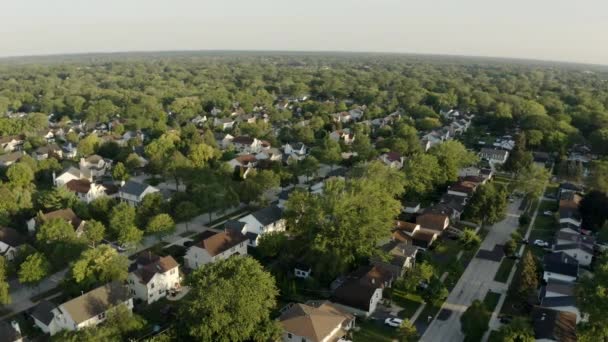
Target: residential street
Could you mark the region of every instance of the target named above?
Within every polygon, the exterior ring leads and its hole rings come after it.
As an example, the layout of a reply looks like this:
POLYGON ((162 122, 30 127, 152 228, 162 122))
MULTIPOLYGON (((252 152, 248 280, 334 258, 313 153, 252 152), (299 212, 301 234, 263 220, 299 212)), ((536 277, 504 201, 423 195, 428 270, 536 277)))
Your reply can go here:
MULTIPOLYGON (((420 340, 429 342, 440 341, 461 341, 465 338, 460 329, 460 316, 474 300, 483 300, 489 290, 501 293, 506 292, 507 288, 505 284, 494 281, 494 277, 499 267, 500 262, 474 257, 443 305, 441 311, 448 310, 452 312, 446 320, 435 319, 420 340)), ((507 217, 503 221, 499 222, 491 227, 488 234, 481 245, 481 250, 493 250, 496 244, 503 244, 510 238, 510 234, 516 230, 518 226, 520 199, 509 204, 507 217)))

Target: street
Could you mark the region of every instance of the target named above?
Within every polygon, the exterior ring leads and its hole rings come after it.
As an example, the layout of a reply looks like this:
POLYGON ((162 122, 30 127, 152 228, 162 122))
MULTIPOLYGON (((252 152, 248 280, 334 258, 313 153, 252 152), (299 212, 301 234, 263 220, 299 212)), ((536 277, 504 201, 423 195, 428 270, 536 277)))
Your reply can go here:
MULTIPOLYGON (((436 318, 422 336, 420 341, 455 341, 459 342, 465 340, 460 328, 460 318, 462 314, 474 300, 483 300, 489 290, 500 293, 506 292, 507 288, 505 284, 494 281, 494 277, 499 267, 500 262, 475 257, 470 263, 454 288, 444 303, 440 312, 451 311, 448 317, 441 315, 443 319, 436 318)), ((480 250, 493 250, 496 244, 504 244, 518 227, 520 200, 516 200, 509 205, 506 218, 490 227, 488 234, 481 245, 480 250)))

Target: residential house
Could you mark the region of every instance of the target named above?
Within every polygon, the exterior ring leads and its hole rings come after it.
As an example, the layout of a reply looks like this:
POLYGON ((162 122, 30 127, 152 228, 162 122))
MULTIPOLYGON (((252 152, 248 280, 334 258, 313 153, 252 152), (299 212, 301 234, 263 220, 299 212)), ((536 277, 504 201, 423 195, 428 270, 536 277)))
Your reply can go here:
POLYGON ((123 201, 133 206, 139 205, 145 196, 149 194, 155 193, 160 191, 159 189, 150 185, 137 182, 133 181, 128 181, 119 188, 118 193, 118 198, 123 201))
POLYGON ((509 154, 507 150, 487 148, 482 148, 480 152, 480 157, 488 161, 492 164, 501 164, 505 163, 508 158, 509 154))
POLYGON ((391 286, 393 279, 393 275, 388 271, 373 265, 361 267, 344 278, 336 280, 332 285, 333 290, 332 301, 341 308, 352 314, 368 317, 374 312, 382 298, 383 289, 391 286))
POLYGON ((232 138, 231 142, 230 142, 237 152, 250 154, 251 153, 259 153, 262 149, 262 141, 252 137, 246 136, 239 136, 232 138))
POLYGON ((572 192, 561 192, 559 203, 558 216, 559 214, 559 224, 570 224, 575 226, 580 227, 582 223, 582 219, 579 210, 579 205, 582 199, 582 198, 579 194, 572 192))
POLYGON ((243 154, 245 155, 240 155, 229 161, 228 163, 233 169, 236 168, 245 168, 243 169, 255 168, 257 165, 258 161, 255 155, 251 154, 243 154))
POLYGON ((0 155, 0 166, 3 167, 7 167, 13 164, 21 159, 25 154, 24 152, 20 151, 14 151, 16 152, 11 152, 6 154, 0 155))
POLYGON ((306 279, 310 277, 312 272, 312 267, 308 264, 301 261, 300 261, 295 264, 294 269, 294 275, 297 279, 298 278, 306 279))
POLYGON ((53 143, 37 148, 33 153, 33 155, 34 159, 38 160, 38 161, 47 159, 50 157, 55 156, 61 159, 63 156, 63 150, 53 143))
POLYGON ((543 152, 532 152, 533 158, 533 162, 537 165, 541 167, 546 167, 549 162, 551 161, 551 157, 549 153, 543 152))
POLYGON ((418 213, 421 209, 421 205, 420 202, 407 201, 403 203, 402 211, 405 213, 412 214, 418 213))
POLYGON ((532 316, 533 328, 536 341, 545 342, 553 341, 558 342, 577 342, 576 327, 576 315, 570 312, 560 311, 547 308, 534 307, 531 316, 532 316))
POLYGON ((248 240, 248 244, 253 247, 257 247, 260 236, 273 232, 281 232, 286 230, 286 223, 282 216, 282 209, 274 205, 256 211, 238 220, 245 225, 241 228, 240 232, 246 236, 248 240))
POLYGON ((396 221, 393 230, 391 240, 400 242, 415 246, 418 248, 424 249, 429 248, 438 237, 440 232, 432 230, 422 229, 420 225, 418 224, 402 221, 396 221))
POLYGON ((400 153, 391 151, 381 155, 379 158, 384 164, 392 168, 399 169, 403 167, 405 159, 400 153))
POLYGON ((336 113, 329 115, 331 116, 333 121, 337 123, 347 123, 351 122, 352 118, 349 112, 339 112, 341 113, 336 113))
POLYGON ((580 186, 573 183, 568 182, 564 182, 559 185, 558 190, 558 198, 562 198, 562 194, 563 195, 567 193, 579 193, 583 191, 584 189, 580 186))
POLYGON ((572 283, 550 279, 545 286, 542 286, 539 297, 541 307, 560 311, 564 311, 574 313, 577 317, 577 323, 581 321, 582 318, 580 310, 577 308, 575 290, 575 285, 572 283))
POLYGON ((214 126, 219 128, 223 130, 230 129, 232 129, 234 126, 235 122, 233 119, 229 118, 214 118, 214 123, 213 121, 214 126))
POLYGON ((58 327, 54 320, 54 316, 53 312, 58 307, 53 303, 47 300, 42 300, 36 305, 30 315, 34 319, 34 324, 42 330, 46 334, 53 335, 58 332, 58 327))
POLYGON ((421 229, 431 230, 440 233, 444 230, 449 226, 450 221, 448 216, 443 214, 427 213, 423 213, 425 214, 419 215, 416 219, 416 223, 420 225, 421 229))
POLYGON ((543 259, 543 279, 547 282, 551 279, 566 282, 574 282, 577 280, 579 271, 579 264, 577 260, 562 252, 546 254, 543 259))
MULTIPOLYGON (((424 213, 437 214, 448 216, 451 221, 456 221, 460 220, 460 217, 462 213, 464 206, 455 201, 449 203, 451 204, 445 203, 439 203, 431 206, 427 208, 423 211, 424 213)), ((453 197, 458 197, 457 195, 453 197)))
POLYGON ((80 159, 79 167, 82 171, 84 169, 89 170, 91 175, 93 179, 104 176, 111 168, 112 161, 108 159, 105 159, 98 155, 92 155, 88 157, 80 159))
POLYGON ((460 180, 452 185, 448 187, 447 195, 451 195, 465 197, 471 197, 476 190, 479 183, 474 182, 465 180, 460 180))
POLYGON ((0 227, 0 255, 9 261, 14 259, 19 251, 20 248, 25 245, 25 237, 23 236, 13 228, 5 227, 0 227))
POLYGON ((594 248, 596 241, 594 237, 580 233, 579 231, 572 228, 562 228, 556 233, 555 243, 553 247, 553 251, 558 252, 563 252, 578 261, 579 265, 588 266, 590 265, 594 254, 594 248))
POLYGON ((214 234, 205 238, 189 247, 184 258, 186 266, 192 269, 196 269, 202 265, 214 262, 218 260, 226 259, 234 255, 247 255, 247 237, 240 232, 235 230, 227 230, 227 231, 214 234))
POLYGON ((71 224, 74 228, 78 237, 84 232, 84 228, 86 221, 82 220, 74 213, 72 209, 68 208, 66 209, 62 209, 49 212, 45 214, 39 214, 27 221, 28 232, 33 235, 36 231, 38 226, 42 225, 43 223, 53 219, 61 219, 66 221, 71 224))
POLYGON ((451 214, 450 218, 453 220, 459 220, 462 213, 463 213, 466 206, 468 202, 468 198, 463 196, 453 195, 447 193, 441 196, 440 204, 436 206, 442 212, 446 208, 451 209, 451 214))
POLYGON ((256 154, 256 159, 260 161, 281 161, 283 156, 279 149, 275 148, 271 148, 263 150, 261 152, 256 154))
POLYGON ((101 197, 107 196, 106 189, 103 185, 99 184, 93 183, 85 179, 73 179, 66 183, 65 185, 68 190, 76 195, 78 199, 88 204, 94 200, 101 197))
POLYGON ((43 321, 35 319, 35 323, 44 331, 48 331, 52 335, 63 330, 76 331, 88 327, 93 327, 103 322, 107 318, 107 314, 114 308, 120 305, 124 305, 131 311, 133 307, 133 303, 128 287, 118 282, 113 282, 97 288, 62 304, 51 310, 51 313, 53 317, 49 324, 45 325, 43 321))
POLYGON ((150 253, 146 255, 140 255, 132 266, 127 281, 132 295, 136 298, 150 304, 164 297, 170 292, 180 288, 180 282, 179 265, 172 256, 159 257, 150 253))
POLYGON ((285 155, 299 161, 304 159, 306 157, 307 153, 307 148, 303 143, 299 143, 289 144, 290 143, 283 145, 283 151, 285 155))
POLYGON ((197 116, 191 119, 191 123, 197 126, 201 126, 202 125, 207 121, 207 117, 204 115, 197 115, 197 116))
POLYGON ((53 172, 53 182, 55 186, 59 187, 64 185, 73 180, 86 180, 90 182, 93 180, 91 173, 88 169, 78 169, 74 167, 70 167, 60 175, 57 177, 53 172))
POLYGON ((12 152, 21 148, 25 140, 24 141, 24 136, 18 135, 14 135, 12 136, 6 136, 0 137, 0 146, 4 152, 12 152))
POLYGON ((19 323, 14 320, 10 322, 4 321, 0 321, 0 339, 4 342, 20 342, 24 341, 19 323))
POLYGON ((281 314, 278 320, 283 330, 282 341, 287 342, 299 342, 304 341, 309 342, 322 342, 337 341, 341 339, 348 331, 354 327, 355 317, 348 313, 329 301, 311 301, 304 304, 291 304, 282 310, 281 314))
POLYGON ((372 257, 370 260, 372 265, 379 267, 392 273, 394 280, 404 275, 405 271, 414 265, 419 248, 411 243, 393 240, 379 247, 391 259, 387 260, 379 257, 372 257))
POLYGON ((348 129, 341 129, 343 130, 338 130, 331 132, 329 136, 331 140, 338 141, 336 142, 342 141, 347 145, 349 145, 353 143, 355 139, 355 135, 348 129))
POLYGON ((64 158, 71 159, 76 158, 77 154, 77 147, 73 145, 71 144, 73 143, 67 143, 62 146, 62 155, 64 158))

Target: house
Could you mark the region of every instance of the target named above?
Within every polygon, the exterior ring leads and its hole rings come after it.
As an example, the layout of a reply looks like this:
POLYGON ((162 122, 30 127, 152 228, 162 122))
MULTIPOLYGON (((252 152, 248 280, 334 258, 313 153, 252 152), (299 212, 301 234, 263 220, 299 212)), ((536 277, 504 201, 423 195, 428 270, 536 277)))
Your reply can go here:
POLYGON ((268 233, 285 231, 286 223, 282 216, 283 211, 278 207, 273 205, 256 211, 238 220, 245 224, 240 232, 246 236, 248 240, 248 244, 253 247, 256 247, 260 236, 268 233))
POLYGON ((98 155, 92 155, 86 158, 81 158, 80 161, 79 166, 81 170, 85 169, 90 171, 91 176, 95 179, 95 178, 104 176, 111 168, 111 164, 112 164, 111 160, 105 159, 98 155))
POLYGON ((34 319, 34 324, 42 330, 46 334, 54 335, 58 330, 57 325, 53 322, 54 318, 53 310, 54 310, 58 307, 53 303, 46 300, 42 300, 36 305, 30 315, 34 319))
POLYGON ((567 223, 579 227, 582 225, 582 219, 579 210, 579 205, 582 199, 582 198, 579 194, 572 192, 561 192, 559 203, 558 213, 559 217, 559 223, 562 224, 567 223))
POLYGON ((300 261, 295 264, 294 269, 294 275, 297 279, 298 278, 306 279, 310 277, 312 272, 312 267, 308 264, 300 261))
POLYGON ((594 248, 596 241, 595 237, 582 234, 577 230, 570 228, 563 228, 558 231, 555 238, 555 244, 553 247, 553 252, 562 252, 575 259, 579 262, 579 265, 588 266, 590 265, 594 254, 594 248))
POLYGON ((107 318, 107 314, 114 308, 120 305, 124 305, 131 311, 133 307, 133 302, 128 288, 124 285, 118 282, 112 282, 88 292, 80 296, 70 300, 52 309, 51 313, 53 317, 47 325, 41 320, 36 319, 35 322, 43 331, 48 331, 52 335, 60 331, 65 330, 76 331, 88 327, 95 326, 103 322, 107 318))
POLYGON ((355 139, 354 133, 351 133, 349 129, 341 129, 343 130, 338 130, 331 132, 329 136, 331 140, 338 141, 336 142, 342 141, 346 144, 349 145, 353 143, 355 139))
POLYGON ((290 143, 283 145, 283 151, 285 155, 299 161, 304 159, 306 156, 307 152, 307 148, 303 143, 299 143, 289 144, 290 143))
POLYGON ((20 342, 24 341, 21 331, 19 323, 14 320, 10 322, 4 321, 0 321, 0 337, 3 342, 20 342))
POLYGON ((448 216, 451 221, 459 221, 464 207, 464 205, 460 205, 456 202, 451 202, 452 206, 445 203, 439 203, 431 206, 427 208, 423 211, 424 213, 437 214, 448 216), (453 208, 457 207, 458 209, 453 208))
POLYGON ((199 126, 203 124, 207 121, 207 117, 204 115, 197 115, 197 116, 193 118, 190 120, 193 125, 199 126))
POLYGON ((438 237, 440 232, 431 230, 424 229, 418 224, 402 221, 396 221, 393 230, 391 240, 401 242, 415 246, 419 249, 420 248, 425 249, 431 246, 438 237))
POLYGON ((89 203, 98 198, 103 197, 107 195, 106 190, 104 186, 100 184, 92 183, 88 180, 84 179, 73 179, 66 183, 65 185, 68 190, 76 195, 78 199, 88 204, 89 203))
POLYGON ((133 296, 138 299, 150 304, 166 296, 168 292, 175 290, 180 288, 180 282, 179 265, 172 256, 159 257, 148 253, 148 255, 140 256, 132 266, 131 271, 128 276, 127 282, 133 296))
POLYGON ((447 208, 452 209, 452 213, 451 220, 459 220, 462 213, 463 213, 469 199, 466 197, 445 193, 440 200, 440 204, 435 207, 442 209, 447 208))
POLYGON ((239 168, 244 168, 248 169, 251 168, 255 168, 257 165, 258 161, 255 155, 251 154, 243 154, 245 155, 240 155, 229 161, 228 163, 233 169, 238 167, 239 168))
POLYGON ((534 332, 536 341, 549 342, 549 341, 562 342, 577 342, 576 327, 576 315, 572 313, 550 309, 548 308, 534 307, 531 314, 532 318, 534 332))
POLYGON ((479 154, 481 158, 486 160, 490 162, 492 164, 501 164, 505 163, 508 158, 509 154, 509 152, 505 150, 497 149, 486 148, 482 148, 479 154))
POLYGON ((24 237, 13 228, 5 227, 0 227, 0 255, 9 261, 15 258, 19 250, 26 242, 24 237))
POLYGON ((419 249, 417 247, 410 243, 393 240, 379 247, 389 258, 389 260, 385 260, 379 257, 372 257, 370 261, 372 265, 379 267, 392 273, 394 280, 404 275, 405 271, 413 266, 419 249))
POLYGON ((6 136, 0 137, 0 146, 4 152, 12 152, 21 148, 24 142, 24 137, 20 135, 15 135, 11 136, 6 136))
POLYGON ((419 212, 421 208, 421 206, 420 202, 406 201, 403 206, 402 209, 403 212, 406 213, 410 214, 414 214, 419 212))
POLYGON ((93 179, 91 172, 87 169, 78 169, 74 167, 70 167, 60 175, 57 178, 53 172, 53 182, 55 186, 59 187, 64 185, 73 180, 83 180, 92 181, 93 179))
POLYGON ((123 201, 133 206, 137 206, 143 199, 147 195, 161 191, 159 189, 147 184, 143 184, 138 182, 132 181, 128 181, 119 188, 118 193, 118 198, 123 201))
POLYGON ((442 214, 429 213, 425 213, 420 215, 416 218, 416 223, 420 225, 422 229, 432 230, 440 233, 444 230, 449 226, 449 216, 442 214))
POLYGON ((260 161, 281 161, 283 155, 278 148, 269 148, 264 150, 263 150, 259 153, 256 154, 256 159, 260 161))
POLYGON ((43 224, 45 222, 54 219, 61 219, 66 221, 71 224, 74 228, 78 236, 79 236, 84 232, 84 228, 86 221, 82 220, 74 213, 72 209, 69 208, 52 211, 45 214, 40 214, 33 218, 27 221, 28 232, 33 235, 36 231, 38 226, 43 224))
POLYGON ((534 151, 536 152, 532 152, 533 160, 534 163, 539 166, 544 167, 551 161, 551 157, 549 153, 544 152, 540 152, 534 151))
POLYGON ((329 115, 331 116, 333 121, 337 123, 349 123, 353 119, 349 112, 339 112, 341 113, 336 113, 329 115))
POLYGON ((259 153, 262 149, 262 141, 248 136, 237 136, 232 139, 230 143, 234 146, 235 150, 241 153, 259 153))
POLYGON ((55 156, 61 159, 63 156, 63 150, 56 145, 57 144, 52 143, 45 146, 38 147, 33 153, 33 157, 38 161, 47 159, 50 157, 55 156))
POLYGON ((405 159, 400 153, 391 151, 384 154, 379 157, 380 160, 386 165, 392 168, 398 169, 402 169, 405 159))
POLYGON ((451 195, 465 197, 469 197, 473 195, 478 185, 478 183, 470 181, 465 180, 461 180, 448 187, 447 195, 451 195))
POLYGON ((62 154, 64 158, 71 159, 75 158, 77 155, 77 147, 72 145, 72 143, 67 143, 62 146, 62 154))
POLYGON ((573 183, 568 182, 564 182, 559 185, 558 190, 558 198, 562 198, 562 194, 563 195, 567 193, 579 193, 583 191, 584 189, 580 186, 573 183))
POLYGON ((549 279, 548 284, 541 289, 539 297, 541 307, 561 311, 570 312, 575 314, 577 318, 577 323, 580 322, 582 318, 580 310, 577 308, 575 290, 575 285, 572 283, 549 279))
POLYGON ((15 152, 11 152, 6 154, 0 155, 0 166, 5 167, 7 167, 13 164, 21 159, 25 154, 21 151, 17 151, 15 152))
POLYGON ((291 304, 282 310, 278 321, 283 330, 282 341, 287 342, 299 342, 304 341, 317 342, 336 341, 345 336, 348 331, 354 327, 355 317, 332 303, 327 301, 322 301, 318 302, 312 301, 305 304, 291 304))
POLYGON ((383 289, 391 286, 393 279, 393 275, 388 271, 373 265, 361 267, 344 278, 336 280, 332 286, 334 289, 332 299, 336 305, 354 315, 369 317, 376 309, 382 297, 383 289))
POLYGON ((572 282, 577 281, 579 269, 579 264, 577 260, 562 252, 546 254, 543 259, 543 267, 544 271, 543 278, 547 283, 550 279, 566 282, 572 282))
POLYGON ((214 118, 214 123, 213 121, 214 126, 219 128, 223 130, 230 129, 232 129, 234 126, 235 122, 233 119, 229 118, 214 118))
POLYGON ((227 230, 227 231, 214 234, 194 244, 188 249, 184 258, 187 268, 196 269, 204 264, 211 263, 219 260, 226 259, 234 255, 247 255, 247 237, 240 232, 235 230, 227 230))

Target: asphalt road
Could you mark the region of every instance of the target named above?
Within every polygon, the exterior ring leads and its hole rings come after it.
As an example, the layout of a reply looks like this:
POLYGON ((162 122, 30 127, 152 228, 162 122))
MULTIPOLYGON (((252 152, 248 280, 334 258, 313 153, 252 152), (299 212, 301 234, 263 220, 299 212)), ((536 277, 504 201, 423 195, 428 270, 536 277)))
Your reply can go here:
MULTIPOLYGON (((460 325, 460 318, 462 314, 474 300, 483 300, 489 290, 503 294, 506 290, 506 285, 493 280, 500 264, 494 261, 477 258, 472 260, 445 302, 442 307, 440 318, 434 320, 422 336, 421 341, 435 342, 440 341, 452 341, 459 342, 464 340, 464 336, 461 332, 460 325)), ((507 216, 503 221, 497 223, 490 228, 488 234, 482 243, 480 249, 493 250, 496 244, 503 244, 510 239, 510 234, 516 230, 518 226, 520 200, 516 200, 514 203, 510 203, 507 216)))

